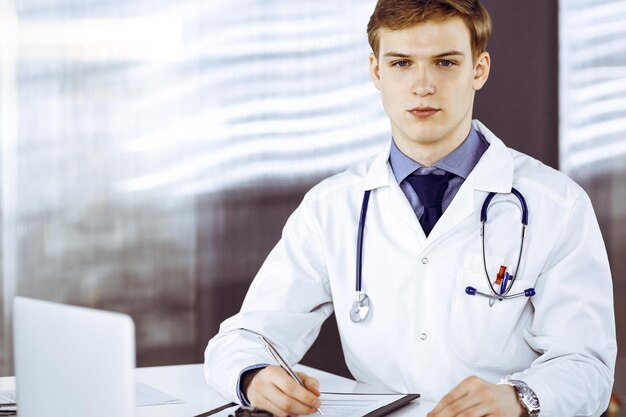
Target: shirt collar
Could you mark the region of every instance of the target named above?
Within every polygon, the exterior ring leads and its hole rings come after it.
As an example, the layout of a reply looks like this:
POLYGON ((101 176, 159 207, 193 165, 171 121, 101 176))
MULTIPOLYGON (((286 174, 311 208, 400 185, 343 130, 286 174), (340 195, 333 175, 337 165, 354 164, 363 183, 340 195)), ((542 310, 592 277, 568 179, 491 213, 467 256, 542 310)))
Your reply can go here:
MULTIPOLYGON (((467 178, 489 146, 489 144, 481 134, 472 126, 469 133, 465 140, 456 149, 446 156, 433 164, 433 167, 452 173, 465 179, 467 178)), ((390 150, 389 162, 391 166, 394 176, 399 184, 416 170, 425 167, 401 152, 392 139, 390 150)))

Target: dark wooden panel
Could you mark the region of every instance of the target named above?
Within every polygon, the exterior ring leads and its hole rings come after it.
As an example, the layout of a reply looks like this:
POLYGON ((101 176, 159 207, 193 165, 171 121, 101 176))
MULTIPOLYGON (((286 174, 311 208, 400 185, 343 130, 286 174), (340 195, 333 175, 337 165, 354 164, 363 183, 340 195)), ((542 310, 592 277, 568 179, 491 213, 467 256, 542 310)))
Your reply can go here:
POLYGON ((529 2, 510 0, 482 0, 494 20, 494 30, 488 49, 492 58, 492 67, 490 77, 486 85, 476 96, 475 116, 482 121, 510 147, 530 155, 553 167, 558 167, 558 1, 535 1, 529 2))

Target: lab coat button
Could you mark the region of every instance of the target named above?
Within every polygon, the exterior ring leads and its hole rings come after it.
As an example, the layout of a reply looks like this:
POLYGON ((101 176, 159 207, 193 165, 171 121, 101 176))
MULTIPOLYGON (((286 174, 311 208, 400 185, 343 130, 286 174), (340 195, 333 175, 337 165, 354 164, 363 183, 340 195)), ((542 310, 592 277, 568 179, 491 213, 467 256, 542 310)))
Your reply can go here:
POLYGON ((421 260, 423 264, 427 264, 428 263, 428 259, 427 257, 423 257, 421 260))
POLYGON ((426 340, 427 338, 427 334, 425 333, 421 333, 420 335, 420 339, 422 340, 426 340))

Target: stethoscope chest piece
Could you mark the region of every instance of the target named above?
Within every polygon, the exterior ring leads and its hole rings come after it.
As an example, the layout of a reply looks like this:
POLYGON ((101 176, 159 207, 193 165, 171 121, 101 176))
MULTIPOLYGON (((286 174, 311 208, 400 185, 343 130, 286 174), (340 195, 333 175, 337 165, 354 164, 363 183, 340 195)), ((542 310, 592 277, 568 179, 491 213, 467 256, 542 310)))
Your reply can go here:
POLYGON ((366 318, 368 314, 370 309, 370 305, 369 298, 365 293, 359 293, 356 300, 353 304, 350 311, 350 318, 354 323, 358 323, 362 321, 366 318))

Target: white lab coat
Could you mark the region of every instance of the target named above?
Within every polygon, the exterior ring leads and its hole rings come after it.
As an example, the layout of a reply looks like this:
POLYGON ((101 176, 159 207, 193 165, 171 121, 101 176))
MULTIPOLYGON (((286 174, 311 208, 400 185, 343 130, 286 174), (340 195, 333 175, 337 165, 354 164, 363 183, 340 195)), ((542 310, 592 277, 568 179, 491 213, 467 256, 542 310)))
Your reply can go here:
MULTIPOLYGON (((587 193, 564 175, 527 156, 508 148, 478 120, 473 123, 491 144, 426 239, 412 208, 396 182, 388 162, 389 146, 382 153, 320 183, 307 193, 298 209, 289 218, 282 236, 253 281, 240 313, 222 323, 219 334, 210 341, 205 353, 205 374, 208 383, 236 402, 236 386, 241 370, 253 364, 273 362, 256 337, 236 330, 243 327, 266 335, 292 364, 298 362, 313 343, 323 322, 334 309, 346 362, 356 380, 402 392, 419 392, 425 400, 435 402, 467 376, 476 375, 496 383, 506 376, 526 381, 539 397, 542 416, 599 416, 606 408, 612 387, 617 347, 616 342, 611 277, 603 240, 587 193), (509 193, 512 185, 524 195, 529 211, 527 234, 515 292, 534 286, 537 295, 498 302, 491 308, 486 298, 464 294, 468 284, 488 294, 481 256, 480 210, 488 192, 509 193), (366 321, 355 325, 349 318, 349 309, 355 298, 355 267, 357 227, 364 190, 372 190, 366 221, 363 255, 363 290, 370 296, 372 307, 366 321)), ((517 260, 521 229, 521 212, 507 200, 518 202, 511 194, 497 196, 490 206, 486 233, 487 265, 493 278, 502 264, 514 268, 517 260)))

